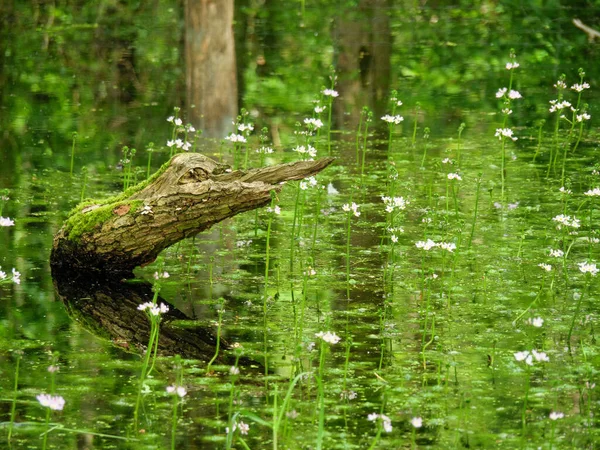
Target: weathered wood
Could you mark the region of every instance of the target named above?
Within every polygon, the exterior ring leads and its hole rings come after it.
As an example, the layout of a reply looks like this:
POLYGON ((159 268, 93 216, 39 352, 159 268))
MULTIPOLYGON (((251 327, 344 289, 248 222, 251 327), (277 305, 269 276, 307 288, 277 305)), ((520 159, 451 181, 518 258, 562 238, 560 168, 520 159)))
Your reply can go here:
POLYGON ((233 171, 227 166, 197 153, 176 155, 147 181, 129 189, 121 195, 103 201, 82 203, 74 210, 54 238, 51 262, 53 270, 68 270, 89 271, 126 277, 132 276, 133 268, 153 262, 162 250, 179 241, 209 228, 214 224, 239 213, 263 206, 270 202, 271 191, 281 191, 283 181, 300 179, 316 174, 332 162, 333 158, 326 158, 315 161, 300 161, 244 171, 240 170, 233 171))

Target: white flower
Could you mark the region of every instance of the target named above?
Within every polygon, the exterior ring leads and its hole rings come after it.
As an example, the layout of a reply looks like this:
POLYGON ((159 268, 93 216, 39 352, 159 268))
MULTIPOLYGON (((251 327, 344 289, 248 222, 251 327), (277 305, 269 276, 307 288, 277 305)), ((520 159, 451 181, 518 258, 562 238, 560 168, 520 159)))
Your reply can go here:
POLYGON ((521 351, 523 352, 518 352, 514 353, 514 358, 515 356, 516 361, 524 361, 529 356, 529 352, 527 351, 521 351))
POLYGON ((20 280, 21 274, 14 268, 12 269, 12 273, 13 277, 12 280, 15 284, 19 284, 20 286, 20 280))
POLYGON ((175 122, 174 121, 174 116, 169 116, 166 120, 171 123, 175 122))
POLYGON ((179 118, 178 118, 174 120, 174 124, 177 126, 181 126, 182 124, 182 120, 179 118))
POLYGON ((583 263, 578 263, 579 267, 579 270, 583 273, 589 273, 593 276, 597 276, 596 275, 599 271, 595 263, 581 262, 583 263))
POLYGON ((592 190, 588 190, 588 191, 584 193, 584 195, 589 196, 600 196, 600 188, 598 187, 597 187, 592 190))
POLYGON ((553 84, 555 85, 553 86, 558 89, 566 89, 567 86, 566 85, 564 81, 560 80, 556 82, 558 83, 553 84))
POLYGON ((575 217, 571 218, 571 216, 563 215, 565 214, 561 214, 556 216, 552 219, 552 220, 559 223, 558 227, 560 228, 561 225, 567 226, 575 228, 579 228, 580 226, 580 220, 575 217))
POLYGON ((570 194, 568 195, 572 194, 572 191, 571 190, 566 188, 563 186, 559 189, 559 193, 560 192, 564 194, 570 194))
POLYGON ((280 215, 281 211, 280 207, 277 205, 273 208, 269 207, 267 208, 267 212, 273 213, 277 215, 280 215))
POLYGON ((415 246, 420 249, 426 250, 427 251, 437 246, 439 244, 437 244, 433 241, 430 239, 426 240, 428 241, 419 241, 415 243, 415 246))
POLYGON ((175 141, 173 140, 168 140, 167 142, 167 146, 169 147, 173 147, 175 145, 175 141))
POLYGON ((564 252, 562 250, 558 249, 554 250, 555 249, 550 249, 550 253, 549 256, 554 257, 560 258, 564 256, 564 252))
POLYGON ((348 212, 353 211, 353 214, 357 217, 358 217, 362 214, 358 211, 358 209, 360 206, 353 202, 350 206, 350 204, 344 204, 342 207, 343 211, 348 212))
POLYGON ((391 241, 394 243, 397 243, 398 241, 398 237, 396 235, 392 235, 391 237, 391 241))
POLYGON ((323 112, 324 110, 325 112, 326 106, 316 106, 314 109, 315 113, 319 114, 323 112))
POLYGON ((550 100, 549 102, 551 106, 549 110, 551 113, 556 111, 563 110, 562 109, 571 107, 571 103, 567 101, 550 100))
POLYGON ((235 366, 231 366, 229 371, 230 375, 231 375, 235 376, 240 374, 240 372, 239 368, 235 366))
POLYGON ((189 151, 189 148, 190 150, 192 144, 190 142, 184 141, 186 142, 183 142, 180 148, 181 148, 185 151, 189 151))
POLYGON ((299 184, 300 189, 302 190, 306 190, 308 189, 308 185, 306 181, 301 181, 299 184))
POLYGON ((515 61, 513 62, 506 63, 506 68, 507 70, 511 70, 519 67, 521 65, 515 61))
POLYGON ((323 95, 327 96, 334 97, 334 98, 339 96, 339 93, 336 91, 332 89, 324 89, 322 92, 323 95))
POLYGON ((273 148, 266 146, 262 146, 256 150, 257 153, 266 154, 271 154, 274 152, 273 148))
POLYGON ((190 132, 192 133, 196 131, 196 130, 191 124, 187 124, 186 127, 186 131, 190 132))
POLYGON ((513 140, 514 141, 515 141, 519 138, 513 136, 513 132, 512 129, 508 128, 498 128, 495 133, 495 137, 498 137, 501 141, 503 137, 507 137, 513 140))
POLYGON ((577 92, 581 92, 586 89, 590 89, 590 85, 586 82, 585 82, 582 84, 577 83, 572 86, 571 85, 571 89, 576 91, 577 92))
POLYGON ((452 165, 453 163, 453 162, 450 158, 446 158, 442 160, 442 164, 448 164, 452 165))
POLYGON ((320 119, 310 118, 306 118, 305 117, 304 122, 307 126, 312 127, 315 129, 320 129, 324 125, 322 121, 320 119))
POLYGON ((61 410, 64 408, 65 402, 64 398, 60 396, 53 396, 46 394, 41 394, 36 396, 37 399, 42 406, 47 407, 53 410, 61 410))
POLYGON ((590 120, 592 116, 586 113, 582 113, 584 114, 578 115, 576 117, 577 122, 581 122, 585 120, 590 120))
POLYGON ((249 131, 253 131, 254 129, 254 128, 253 124, 241 124, 239 125, 238 126, 238 130, 242 132, 249 131))
POLYGON ((529 324, 535 327, 539 328, 543 326, 544 320, 544 319, 540 317, 535 317, 537 318, 529 318, 527 322, 529 324))
POLYGON ((547 356, 545 352, 537 352, 536 350, 532 350, 531 354, 532 354, 536 361, 541 362, 549 362, 550 360, 548 356, 547 356))
POLYGON ((449 173, 448 172, 447 177, 450 180, 455 179, 459 181, 462 181, 462 179, 459 174, 455 173, 449 173))
POLYGON ((402 197, 391 197, 381 196, 382 200, 386 206, 386 211, 390 213, 395 209, 404 210, 410 202, 402 197))
POLYGON ((456 249, 456 245, 453 243, 448 243, 442 242, 436 245, 440 246, 439 247, 450 252, 452 252, 456 249))
POLYGON ((514 112, 510 109, 508 108, 504 108, 501 110, 503 114, 508 115, 512 114, 514 112))
POLYGON ((384 115, 381 119, 390 124, 400 124, 404 119, 402 116, 398 115, 393 116, 389 115, 384 115))
POLYGON ((392 432, 393 428, 392 426, 391 419, 386 415, 384 414, 372 413, 368 415, 367 419, 370 421, 376 421, 377 419, 381 419, 384 431, 388 433, 392 432))
POLYGON ((549 418, 552 420, 556 420, 564 418, 564 413, 560 412, 554 412, 554 411, 549 414, 549 418))
POLYGON ((334 333, 332 332, 326 331, 328 332, 319 332, 315 334, 315 336, 330 344, 336 344, 342 339, 334 333))
POLYGON ((503 87, 498 90, 496 94, 496 98, 500 98, 504 96, 508 90, 506 87, 503 87))
POLYGON ((248 434, 249 430, 249 425, 243 422, 240 422, 238 425, 239 429, 241 434, 246 435, 248 434))
POLYGON ((224 138, 232 142, 239 142, 243 143, 247 142, 245 137, 242 135, 232 133, 228 136, 224 138))
POLYGON ((423 423, 422 418, 420 417, 415 417, 411 419, 411 423, 413 427, 417 428, 421 428, 423 423))
POLYGON ((514 90, 510 90, 508 97, 511 99, 521 99, 522 97, 522 96, 518 91, 514 90))
POLYGON ((552 266, 548 264, 541 263, 537 265, 546 271, 549 272, 552 270, 552 266))
POLYGON ((2 217, 0 217, 0 226, 6 227, 10 226, 14 226, 14 221, 7 217, 8 218, 2 217))
POLYGON ((306 154, 310 156, 312 158, 316 157, 316 149, 310 145, 306 145, 308 146, 298 146, 292 150, 302 154, 306 154))
POLYGON ((177 394, 178 396, 182 398, 187 394, 187 389, 186 391, 185 387, 172 385, 173 386, 168 386, 166 387, 166 391, 170 394, 177 394))

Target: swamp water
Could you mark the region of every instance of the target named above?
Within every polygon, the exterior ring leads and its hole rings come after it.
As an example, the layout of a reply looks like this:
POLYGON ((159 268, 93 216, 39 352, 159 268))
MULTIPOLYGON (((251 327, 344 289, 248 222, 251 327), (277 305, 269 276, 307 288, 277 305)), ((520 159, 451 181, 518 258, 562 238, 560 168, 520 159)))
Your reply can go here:
MULTIPOLYGON (((333 130, 330 147, 327 110, 318 117, 326 124, 310 136, 294 134, 293 126, 280 125, 281 148, 260 155, 259 126, 246 143, 195 141, 193 150, 234 165, 254 167, 306 157, 290 149, 311 144, 319 157, 333 155, 338 159, 312 181, 288 183, 270 207, 237 216, 164 251, 156 264, 136 270, 137 282, 85 280, 69 273, 53 279, 48 262, 53 236, 82 197, 104 198, 122 192, 124 182, 140 181, 168 159, 173 136, 162 107, 150 101, 131 104, 124 110, 81 97, 82 107, 61 89, 60 77, 30 78, 31 90, 2 97, 11 120, 10 145, 2 149, 0 215, 15 222, 0 228, 0 265, 6 276, 0 287, 0 448, 110 449, 285 448, 296 449, 447 448, 557 449, 598 447, 598 347, 595 335, 598 324, 598 188, 598 133, 582 115, 585 100, 596 119, 595 93, 584 89, 579 112, 573 115, 567 106, 550 114, 548 100, 559 98, 555 89, 516 85, 525 98, 493 90, 509 84, 510 73, 536 75, 525 67, 506 71, 499 61, 501 75, 472 85, 421 86, 408 80, 397 95, 406 105, 390 102, 388 123, 375 116, 366 131, 365 115, 359 130, 333 130), (158 358, 145 364, 145 349, 152 334, 149 314, 137 306, 153 299, 158 284, 161 302, 170 306, 159 327, 158 358), (37 90, 46 82, 65 103, 55 111, 37 90), (65 399, 41 399, 56 410, 42 406, 36 397, 44 393, 65 399), (126 159, 119 151, 124 144, 139 148, 126 159), (74 144, 64 136, 78 129, 74 144), (20 273, 20 284, 13 283, 13 268, 20 273), (155 142, 150 164, 146 149, 155 142), (540 118, 547 120, 542 130, 534 122, 540 118), (574 124, 557 118, 564 113, 574 124), (489 101, 499 106, 490 113, 489 101)), ((277 101, 301 124, 295 131, 307 131, 304 120, 315 105, 280 92, 277 101)), ((138 50, 149 59, 177 43, 170 30, 172 12, 164 12, 166 43, 138 50)), ((173 52, 170 72, 159 65, 146 77, 173 84, 178 72, 178 57, 173 52)), ((562 95, 574 105, 578 104, 576 66, 562 95)), ((490 70, 485 41, 471 72, 490 70)), ((257 84, 249 86, 246 99, 263 95, 257 84)), ((332 106, 314 89, 298 98, 321 97, 322 105, 332 106)), ((311 36, 312 52, 323 44, 311 36)), ((67 56, 81 48, 65 45, 67 56)), ((265 92, 280 86, 272 80, 265 92)), ((97 87, 110 93, 109 83, 97 87)))
MULTIPOLYGON (((153 294, 111 293, 110 282, 78 293, 82 280, 55 280, 56 295, 47 260, 53 237, 71 207, 79 201, 84 182, 97 198, 120 192, 123 180, 121 171, 69 176, 68 170, 30 168, 7 195, 2 212, 16 223, 2 229, 4 272, 16 266, 22 282, 2 285, 2 370, 3 446, 10 429, 12 448, 51 448, 162 448, 170 446, 176 411, 175 448, 379 448, 594 448, 599 433, 595 423, 598 356, 595 334, 598 311, 596 276, 580 263, 597 261, 597 199, 584 193, 596 187, 600 178, 593 166, 594 146, 584 141, 566 162, 567 181, 561 193, 562 152, 553 166, 549 153, 553 136, 546 136, 539 155, 536 131, 521 130, 518 142, 507 139, 504 201, 501 194, 501 140, 485 135, 446 139, 411 138, 410 116, 405 117, 404 129, 394 126, 389 150, 387 130, 367 136, 363 171, 364 136, 336 133, 331 153, 339 159, 312 182, 288 184, 269 210, 244 213, 165 251, 156 263, 137 272, 149 293, 155 270, 170 274, 160 280, 160 298, 183 313, 168 326, 192 334, 218 334, 240 348, 223 351, 207 373, 207 360, 159 356, 151 374, 140 387, 141 358, 135 347, 147 345, 148 330, 137 332, 149 318, 135 307, 153 294), (50 391, 65 398, 64 408, 47 415, 35 396, 50 391), (110 327, 131 314, 129 340, 110 327), (167 386, 182 386, 187 393, 181 398, 167 392, 167 386), (267 234, 269 245, 269 279, 265 280, 267 234), (141 388, 137 425, 133 415, 141 388), (236 354, 257 362, 236 362, 236 354), (565 414, 554 421, 552 413, 565 414)), ((296 152, 277 152, 266 157, 266 164, 300 157, 296 152)), ((226 143, 212 157, 233 160, 233 145, 226 143)), ((312 137, 320 155, 327 152, 326 129, 318 140, 312 137)), ((251 152, 251 166, 265 157, 251 152)), ((184 356, 189 348, 181 344, 176 351, 184 356)))

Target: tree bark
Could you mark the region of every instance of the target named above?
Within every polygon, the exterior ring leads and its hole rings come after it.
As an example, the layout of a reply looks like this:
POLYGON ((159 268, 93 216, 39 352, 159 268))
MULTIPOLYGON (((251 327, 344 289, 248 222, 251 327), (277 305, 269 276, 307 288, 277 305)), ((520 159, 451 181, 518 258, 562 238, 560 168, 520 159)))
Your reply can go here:
POLYGON ((208 137, 223 138, 232 127, 232 123, 237 115, 237 92, 235 46, 233 28, 234 0, 185 0, 185 43, 187 106, 188 119, 208 137))
POLYGON ((270 202, 272 191, 281 191, 283 181, 300 179, 316 174, 332 162, 333 158, 326 158, 315 161, 300 161, 244 171, 240 170, 232 171, 228 166, 196 153, 176 155, 148 180, 127 190, 121 195, 97 202, 87 202, 80 204, 70 216, 54 238, 51 260, 53 271, 72 270, 98 273, 123 277, 131 277, 134 267, 151 263, 163 249, 183 239, 209 228, 214 224, 239 213, 263 206, 270 202))

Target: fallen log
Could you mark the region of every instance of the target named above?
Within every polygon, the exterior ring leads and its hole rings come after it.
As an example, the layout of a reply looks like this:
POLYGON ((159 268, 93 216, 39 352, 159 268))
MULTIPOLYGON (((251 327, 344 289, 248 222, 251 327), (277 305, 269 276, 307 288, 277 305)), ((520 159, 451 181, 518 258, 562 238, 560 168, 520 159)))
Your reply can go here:
POLYGON ((73 270, 126 278, 131 277, 134 268, 153 262, 162 250, 185 238, 193 236, 219 222, 242 212, 261 207, 269 203, 272 191, 280 192, 284 181, 302 179, 317 173, 329 165, 334 158, 325 158, 314 161, 301 161, 248 170, 231 170, 228 166, 196 153, 176 155, 148 180, 127 190, 122 194, 105 200, 83 202, 74 209, 54 238, 51 260, 52 271, 73 270))

